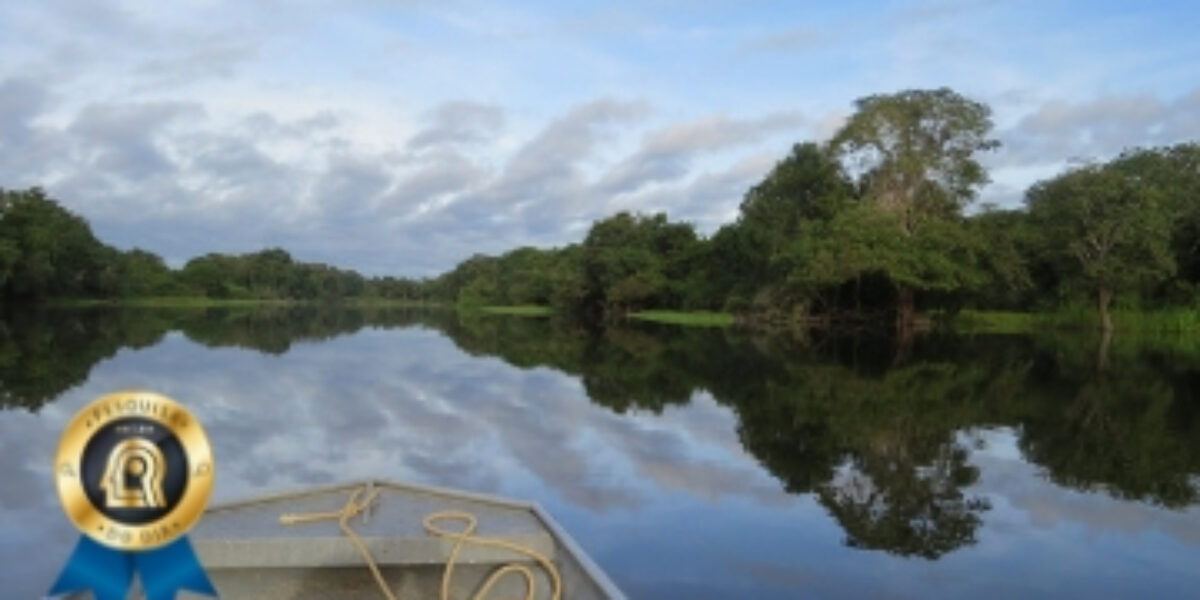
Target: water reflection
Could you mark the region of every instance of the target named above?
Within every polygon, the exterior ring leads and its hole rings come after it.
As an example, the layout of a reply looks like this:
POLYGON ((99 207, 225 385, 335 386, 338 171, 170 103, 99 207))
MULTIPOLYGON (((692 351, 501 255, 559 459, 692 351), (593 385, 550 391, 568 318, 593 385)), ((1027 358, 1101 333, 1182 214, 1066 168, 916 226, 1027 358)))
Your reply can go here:
MULTIPOLYGON (((59 513, 44 466, 65 420, 81 405, 108 390, 149 386, 186 401, 204 419, 219 455, 218 498, 361 476, 402 478, 538 499, 552 508, 636 597, 686 597, 701 586, 710 597, 789 597, 800 591, 852 596, 907 589, 923 595, 997 594, 1038 595, 1037 578, 1021 584, 996 580, 1003 569, 1036 572, 1038 552, 997 549, 997 540, 1037 541, 1039 529, 1057 532, 1040 546, 1044 560, 1058 558, 1065 525, 1144 536, 1140 542, 1122 538, 1118 554, 1154 569, 1132 574, 1097 549, 1078 565, 1080 587, 1113 594, 1125 579, 1168 596, 1195 577, 1176 566, 1199 558, 1200 526, 1194 509, 1200 484, 1200 355, 1184 347, 1113 345, 1099 362, 1094 340, 927 337, 900 348, 895 340, 827 337, 766 339, 729 332, 650 327, 596 331, 559 321, 392 309, 333 311, 297 307, 272 310, 55 311, 6 320, 0 334, 0 447, 1 565, 15 565, 27 544, 52 540, 64 555, 73 535, 59 513), (889 556, 940 560, 893 563, 889 556), (697 522, 705 522, 703 539, 692 539, 697 522)), ((51 558, 20 575, 32 598, 57 564, 51 558)))
MULTIPOLYGON (((588 334, 550 321, 508 319, 456 320, 450 314, 441 328, 462 348, 475 353, 496 355, 516 366, 545 365, 580 377, 591 400, 621 413, 633 407, 659 413, 666 405, 687 403, 696 391, 706 390, 737 413, 741 443, 793 492, 821 491, 823 498, 847 509, 845 515, 864 513, 845 505, 854 495, 845 486, 871 487, 872 515, 879 516, 881 494, 910 523, 920 514, 976 512, 986 507, 952 492, 973 484, 979 473, 964 462, 967 452, 954 434, 972 427, 1006 425, 1021 430, 1020 446, 1029 460, 1044 467, 1054 482, 1083 490, 1103 489, 1121 498, 1183 508, 1198 501, 1200 464, 1200 348, 1125 346, 1111 347, 1101 369, 1088 338, 1055 339, 926 337, 912 347, 896 348, 896 340, 870 338, 790 340, 763 340, 701 330, 654 328, 588 334)), ((964 514, 955 529, 978 520, 964 514)), ((880 547, 898 550, 907 543, 884 544, 880 547)))

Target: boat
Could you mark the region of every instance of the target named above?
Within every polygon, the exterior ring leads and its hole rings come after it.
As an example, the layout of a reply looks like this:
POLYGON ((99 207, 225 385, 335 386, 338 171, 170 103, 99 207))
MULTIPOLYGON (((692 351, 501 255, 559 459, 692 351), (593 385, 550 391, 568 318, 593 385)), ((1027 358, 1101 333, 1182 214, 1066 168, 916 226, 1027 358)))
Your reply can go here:
POLYGON ((430 486, 369 479, 295 491, 211 506, 188 537, 222 600, 253 599, 438 600, 520 598, 579 600, 623 600, 625 596, 555 520, 536 503, 430 486))

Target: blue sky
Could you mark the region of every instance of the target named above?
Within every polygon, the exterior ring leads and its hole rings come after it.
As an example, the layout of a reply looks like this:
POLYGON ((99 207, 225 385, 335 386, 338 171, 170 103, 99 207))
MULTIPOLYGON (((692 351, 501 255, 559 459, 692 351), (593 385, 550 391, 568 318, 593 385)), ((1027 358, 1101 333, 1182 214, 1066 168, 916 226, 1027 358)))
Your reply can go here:
POLYGON ((204 251, 243 252, 279 244, 298 258, 352 267, 371 274, 431 275, 476 252, 498 253, 520 245, 553 246, 580 240, 591 222, 618 210, 663 211, 708 233, 734 218, 741 195, 798 141, 827 139, 864 95, 946 85, 991 107, 1001 148, 986 158, 993 180, 979 200, 1015 207, 1028 184, 1059 172, 1071 159, 1107 159, 1124 148, 1200 139, 1200 5, 1187 2, 861 1, 835 2, 682 1, 515 3, 417 0, 97 2, 49 0, 0 7, 0 187, 42 185, 114 245, 154 250, 176 265, 204 251))

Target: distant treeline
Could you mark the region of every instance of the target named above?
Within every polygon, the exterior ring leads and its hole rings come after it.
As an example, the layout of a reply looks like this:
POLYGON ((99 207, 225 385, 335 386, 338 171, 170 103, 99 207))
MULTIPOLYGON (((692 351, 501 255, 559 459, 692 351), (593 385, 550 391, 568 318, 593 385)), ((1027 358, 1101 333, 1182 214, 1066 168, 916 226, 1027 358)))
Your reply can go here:
POLYGON ((336 299, 366 297, 446 302, 465 306, 539 304, 591 320, 606 320, 644 309, 725 310, 757 322, 833 322, 893 319, 902 330, 912 327, 920 310, 952 313, 962 308, 1038 311, 1085 303, 1098 307, 1098 323, 1110 329, 1113 303, 1132 309, 1200 306, 1200 144, 1131 149, 1105 164, 1081 164, 1028 189, 1022 209, 963 212, 990 178, 977 156, 998 147, 988 107, 944 88, 865 97, 856 102, 857 110, 827 143, 799 143, 765 178, 745 193, 737 219, 705 239, 688 223, 670 222, 665 214, 618 214, 595 222, 582 242, 552 249, 521 247, 498 256, 476 255, 431 279, 373 278, 321 264, 296 262, 280 248, 236 256, 211 254, 190 260, 180 271, 168 268, 159 257, 142 250, 118 251, 97 241, 84 221, 62 209, 38 189, 3 192, 0 220, 0 281, 6 301, 68 297, 132 297, 190 295, 218 298, 336 299))
POLYGON ((420 293, 419 283, 392 277, 368 278, 356 272, 323 264, 296 261, 285 250, 274 248, 241 255, 209 254, 189 260, 181 269, 170 269, 161 257, 142 249, 121 251, 98 240, 84 219, 67 211, 38 188, 20 191, 0 189, 0 292, 4 301, 36 303, 59 299, 108 299, 189 296, 219 299, 306 300, 336 300, 354 298, 416 299, 420 293))

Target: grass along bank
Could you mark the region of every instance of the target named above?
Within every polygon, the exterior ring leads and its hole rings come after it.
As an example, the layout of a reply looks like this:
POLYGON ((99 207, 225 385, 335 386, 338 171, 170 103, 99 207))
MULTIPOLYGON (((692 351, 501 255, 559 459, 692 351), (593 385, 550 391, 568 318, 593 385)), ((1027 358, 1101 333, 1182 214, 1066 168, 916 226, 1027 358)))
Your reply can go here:
POLYGON ((629 318, 647 321, 677 325, 707 327, 726 327, 734 324, 734 315, 730 313, 705 311, 680 311, 658 310, 647 310, 628 314, 629 318))
MULTIPOLYGON (((683 326, 720 327, 728 326, 734 324, 734 316, 729 313, 701 311, 646 310, 628 314, 626 318, 683 326)), ((537 317, 553 315, 554 311, 552 307, 541 305, 514 305, 510 306, 495 305, 476 307, 459 307, 460 310, 476 311, 490 314, 537 317)))
POLYGON ((285 306, 305 304, 312 302, 292 299, 263 299, 184 297, 146 297, 141 298, 79 299, 67 299, 53 300, 46 303, 47 306, 66 308, 110 307, 155 308, 193 308, 228 307, 285 306))
POLYGON ((955 331, 965 333, 1031 333, 1034 328, 1035 315, 1031 313, 1000 311, 985 311, 963 310, 952 317, 951 324, 955 331))
POLYGON ((480 311, 492 314, 523 316, 547 316, 553 313, 553 309, 547 306, 539 305, 516 305, 514 306, 484 306, 479 308, 480 311))
POLYGON ((60 299, 47 302, 46 306, 63 308, 114 307, 147 308, 180 308, 255 307, 324 306, 369 307, 427 307, 432 308, 444 306, 440 303, 419 301, 378 298, 346 298, 330 300, 310 299, 215 298, 203 297, 143 297, 138 298, 82 299, 60 299))
MULTIPOLYGON (((1055 311, 1034 313, 1022 312, 964 310, 955 315, 951 322, 955 331, 966 333, 1032 333, 1039 330, 1098 330, 1102 326, 1097 310, 1084 307, 1066 307, 1055 311)), ((1169 309, 1146 311, 1117 309, 1112 312, 1114 328, 1119 331, 1158 332, 1191 332, 1200 331, 1200 309, 1169 309)))

